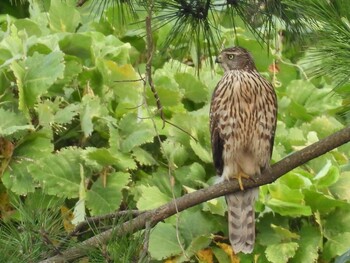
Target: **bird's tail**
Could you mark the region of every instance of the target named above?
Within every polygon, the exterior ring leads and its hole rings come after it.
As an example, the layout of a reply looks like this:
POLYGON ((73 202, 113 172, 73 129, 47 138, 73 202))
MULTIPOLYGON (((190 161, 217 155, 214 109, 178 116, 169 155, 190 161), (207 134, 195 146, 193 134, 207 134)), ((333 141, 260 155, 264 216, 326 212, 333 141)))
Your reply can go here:
POLYGON ((226 195, 226 198, 228 209, 229 239, 234 252, 236 254, 240 252, 246 253, 250 253, 254 250, 255 236, 255 216, 254 207, 255 201, 258 195, 258 188, 254 188, 246 190, 237 192, 233 194, 226 195))

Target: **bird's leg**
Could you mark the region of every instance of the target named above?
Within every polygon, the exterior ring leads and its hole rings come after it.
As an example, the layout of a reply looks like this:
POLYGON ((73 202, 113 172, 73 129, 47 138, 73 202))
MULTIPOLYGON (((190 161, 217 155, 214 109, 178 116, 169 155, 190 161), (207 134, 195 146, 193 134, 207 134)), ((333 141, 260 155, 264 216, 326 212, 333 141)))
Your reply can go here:
POLYGON ((235 179, 237 179, 241 190, 243 191, 244 189, 242 181, 242 178, 248 179, 252 179, 249 176, 244 173, 240 171, 237 175, 234 176, 235 179))

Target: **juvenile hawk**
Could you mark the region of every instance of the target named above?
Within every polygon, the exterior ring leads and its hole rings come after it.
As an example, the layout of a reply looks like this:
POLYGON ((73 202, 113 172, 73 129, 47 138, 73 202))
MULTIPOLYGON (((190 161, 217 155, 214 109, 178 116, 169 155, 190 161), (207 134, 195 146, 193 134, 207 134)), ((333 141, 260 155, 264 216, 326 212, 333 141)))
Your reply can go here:
POLYGON ((234 252, 251 253, 254 247, 255 237, 255 223, 254 204, 258 194, 258 188, 244 190, 242 183, 242 178, 253 178, 269 167, 273 147, 277 113, 277 100, 273 86, 258 73, 253 60, 249 52, 242 47, 231 47, 223 50, 215 60, 225 71, 223 77, 218 83, 213 93, 210 111, 210 127, 213 158, 217 174, 221 176, 223 180, 237 179, 242 191, 227 195, 226 199, 228 207, 229 237, 234 252))

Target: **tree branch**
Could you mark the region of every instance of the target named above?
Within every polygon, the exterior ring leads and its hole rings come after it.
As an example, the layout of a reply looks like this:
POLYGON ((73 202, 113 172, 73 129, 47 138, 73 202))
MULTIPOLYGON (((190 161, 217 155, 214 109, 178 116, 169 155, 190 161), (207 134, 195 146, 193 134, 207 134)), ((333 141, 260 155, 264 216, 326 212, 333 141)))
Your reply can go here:
MULTIPOLYGON (((127 234, 128 233, 133 233, 144 228, 148 224, 152 226, 176 213, 176 208, 181 211, 211 199, 231 193, 236 192, 240 190, 237 180, 227 182, 223 182, 185 195, 159 207, 141 214, 135 218, 122 224, 116 229, 110 229, 82 242, 79 246, 68 249, 60 254, 40 262, 43 263, 53 262, 57 263, 78 258, 84 255, 87 250, 92 247, 97 247, 108 242, 110 238, 127 234)), ((265 172, 254 181, 248 180, 244 182, 244 187, 248 189, 273 182, 284 174, 301 165, 342 145, 350 141, 350 126, 349 126, 305 148, 286 157, 272 166, 270 170, 265 172)))

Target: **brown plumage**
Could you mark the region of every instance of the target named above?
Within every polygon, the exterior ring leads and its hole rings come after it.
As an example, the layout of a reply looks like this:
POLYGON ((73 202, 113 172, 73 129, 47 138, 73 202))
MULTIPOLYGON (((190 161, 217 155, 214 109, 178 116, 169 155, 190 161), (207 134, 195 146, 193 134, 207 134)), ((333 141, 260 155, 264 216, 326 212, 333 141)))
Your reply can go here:
POLYGON ((277 100, 273 86, 258 73, 253 60, 248 51, 241 47, 225 48, 215 60, 220 64, 225 71, 223 77, 218 83, 213 93, 210 111, 210 130, 214 164, 218 175, 224 180, 238 179, 242 191, 226 196, 228 208, 229 234, 230 242, 235 253, 241 252, 246 253, 251 253, 254 247, 255 237, 255 225, 254 204, 258 194, 258 188, 243 190, 242 178, 253 178, 269 167, 273 146, 277 114, 277 100))

